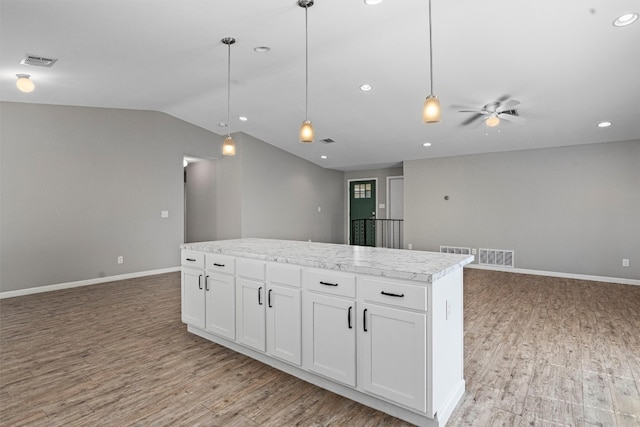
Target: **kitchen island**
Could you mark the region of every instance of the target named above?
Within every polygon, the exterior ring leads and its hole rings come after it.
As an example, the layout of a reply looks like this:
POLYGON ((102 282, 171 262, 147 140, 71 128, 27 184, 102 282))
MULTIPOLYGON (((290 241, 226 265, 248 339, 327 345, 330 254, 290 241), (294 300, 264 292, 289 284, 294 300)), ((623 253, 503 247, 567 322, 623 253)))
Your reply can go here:
POLYGON ((182 245, 182 319, 188 326, 188 331, 261 361, 318 386, 418 425, 443 426, 464 393, 463 362, 463 266, 473 261, 473 256, 307 242, 264 239, 235 239, 182 245))

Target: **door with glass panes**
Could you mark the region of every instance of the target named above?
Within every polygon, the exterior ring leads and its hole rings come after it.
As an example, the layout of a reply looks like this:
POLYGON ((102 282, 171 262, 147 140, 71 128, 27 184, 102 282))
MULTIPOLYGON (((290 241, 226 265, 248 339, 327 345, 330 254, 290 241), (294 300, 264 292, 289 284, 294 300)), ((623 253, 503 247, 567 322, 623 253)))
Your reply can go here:
POLYGON ((376 226, 375 222, 376 212, 376 180, 363 180, 361 181, 350 181, 349 189, 350 199, 350 244, 354 245, 369 246, 375 246, 376 226))

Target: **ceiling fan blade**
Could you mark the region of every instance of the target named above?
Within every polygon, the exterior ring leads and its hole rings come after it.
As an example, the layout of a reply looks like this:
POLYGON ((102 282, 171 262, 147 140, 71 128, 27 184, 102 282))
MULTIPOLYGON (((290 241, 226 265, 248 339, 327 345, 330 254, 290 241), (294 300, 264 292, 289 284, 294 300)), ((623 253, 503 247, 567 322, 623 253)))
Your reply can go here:
POLYGON ((515 115, 504 113, 498 113, 498 118, 513 122, 518 124, 522 124, 526 123, 526 119, 522 117, 515 115))
POLYGON ((483 116, 483 114, 476 112, 477 113, 467 119, 460 124, 462 125, 468 125, 472 123, 483 116))
POLYGON ((486 114, 486 112, 482 110, 460 110, 458 112, 466 113, 464 112, 473 113, 482 114, 486 114))
POLYGON ((513 110, 515 106, 519 105, 520 103, 519 101, 515 100, 510 100, 499 106, 496 110, 497 113, 501 113, 501 112, 513 110))

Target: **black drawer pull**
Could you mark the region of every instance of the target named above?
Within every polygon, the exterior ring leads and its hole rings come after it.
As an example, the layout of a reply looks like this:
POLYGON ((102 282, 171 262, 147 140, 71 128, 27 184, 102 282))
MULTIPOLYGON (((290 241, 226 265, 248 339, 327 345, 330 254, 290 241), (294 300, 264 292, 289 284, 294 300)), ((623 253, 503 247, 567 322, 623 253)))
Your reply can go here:
POLYGON ((269 289, 268 294, 268 307, 270 308, 272 307, 271 300, 271 295, 272 289, 269 289))
POLYGON ((404 297, 404 294, 399 294, 391 293, 383 291, 381 291, 381 294, 384 295, 394 297, 404 297))
POLYGON ((337 287, 338 285, 337 283, 333 283, 321 281, 319 283, 323 285, 330 286, 332 286, 337 287))
POLYGON ((225 267, 225 264, 214 263, 213 266, 218 267, 225 267))
POLYGON ((368 331, 366 325, 366 317, 367 309, 365 308, 363 312, 363 331, 366 332, 368 331))
POLYGON ((199 283, 198 285, 200 290, 204 289, 203 288, 202 285, 202 279, 203 275, 199 275, 199 283))
POLYGON ((263 305, 261 301, 261 293, 262 287, 259 287, 258 290, 258 303, 259 305, 263 305))
POLYGON ((205 291, 209 291, 210 290, 209 287, 208 280, 209 276, 207 276, 209 275, 205 276, 205 291))
POLYGON ((351 317, 352 306, 349 306, 348 311, 348 328, 352 330, 351 317))
POLYGON ((186 261, 194 262, 197 260, 192 258, 187 258, 186 261))

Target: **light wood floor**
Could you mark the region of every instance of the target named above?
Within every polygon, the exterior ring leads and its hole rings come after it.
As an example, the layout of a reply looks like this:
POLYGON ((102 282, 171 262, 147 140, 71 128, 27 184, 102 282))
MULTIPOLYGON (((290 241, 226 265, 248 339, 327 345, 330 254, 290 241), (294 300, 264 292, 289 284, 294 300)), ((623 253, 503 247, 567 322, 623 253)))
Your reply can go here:
MULTIPOLYGON (((186 327, 180 321, 179 273, 161 275, 9 299, 0 300, 0 426, 140 426, 153 425, 253 426, 407 426, 406 423, 323 390, 186 332, 186 327)), ((465 271, 465 377, 468 389, 448 425, 571 426, 640 426, 640 287, 474 270, 465 271)))

